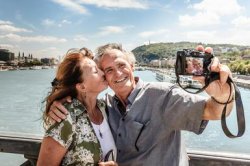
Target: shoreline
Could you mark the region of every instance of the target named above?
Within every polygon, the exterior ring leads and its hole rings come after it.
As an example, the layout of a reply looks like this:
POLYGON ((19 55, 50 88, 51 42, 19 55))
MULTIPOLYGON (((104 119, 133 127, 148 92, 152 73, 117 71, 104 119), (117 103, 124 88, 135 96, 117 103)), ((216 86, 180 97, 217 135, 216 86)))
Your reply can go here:
MULTIPOLYGON (((233 74, 233 80, 237 86, 245 88, 250 89, 250 76, 243 75, 239 75, 233 74)), ((165 74, 173 72, 172 69, 168 70, 170 69, 160 68, 155 68, 145 67, 146 70, 150 70, 154 72, 159 72, 165 74)))

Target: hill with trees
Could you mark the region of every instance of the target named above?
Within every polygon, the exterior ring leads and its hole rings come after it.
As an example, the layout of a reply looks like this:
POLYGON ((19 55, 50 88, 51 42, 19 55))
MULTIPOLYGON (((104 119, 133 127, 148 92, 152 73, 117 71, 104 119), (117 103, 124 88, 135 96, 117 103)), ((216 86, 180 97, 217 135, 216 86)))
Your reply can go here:
POLYGON ((233 72, 236 72, 240 74, 249 74, 250 72, 250 46, 246 46, 229 44, 209 44, 190 42, 170 42, 168 43, 157 43, 139 46, 132 50, 135 56, 138 63, 142 63, 146 64, 153 60, 166 58, 167 59, 174 58, 176 55, 177 51, 179 51, 185 49, 195 49, 196 46, 201 44, 205 47, 212 47, 214 51, 215 56, 219 58, 222 61, 227 62, 227 63, 233 72))

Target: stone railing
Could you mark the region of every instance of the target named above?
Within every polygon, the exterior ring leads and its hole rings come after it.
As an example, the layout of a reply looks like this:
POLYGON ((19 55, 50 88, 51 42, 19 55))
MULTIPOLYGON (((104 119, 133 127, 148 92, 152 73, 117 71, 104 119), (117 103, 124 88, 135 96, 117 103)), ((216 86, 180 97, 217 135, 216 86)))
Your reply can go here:
MULTIPOLYGON (((30 135, 26 134, 24 135, 20 134, 16 135, 3 133, 0 132, 0 152, 5 153, 23 154, 27 161, 20 165, 23 166, 35 166, 38 156, 42 137, 37 135, 30 135)), ((190 159, 190 166, 250 166, 250 155, 242 154, 234 154, 230 153, 214 152, 200 151, 188 150, 188 155, 190 159)))

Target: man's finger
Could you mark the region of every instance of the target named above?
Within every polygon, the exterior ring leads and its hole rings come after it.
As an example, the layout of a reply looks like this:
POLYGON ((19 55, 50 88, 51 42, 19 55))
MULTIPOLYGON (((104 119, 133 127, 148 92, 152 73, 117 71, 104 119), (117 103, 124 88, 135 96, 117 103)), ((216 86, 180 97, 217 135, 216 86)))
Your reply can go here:
POLYGON ((53 112, 57 117, 61 119, 65 119, 66 117, 66 115, 59 110, 58 109, 54 109, 56 110, 53 110, 53 112))
POLYGON ((223 86, 227 81, 228 77, 232 75, 231 74, 230 69, 226 66, 224 65, 220 65, 220 81, 223 86))
POLYGON ((118 166, 118 164, 116 162, 112 161, 108 161, 106 162, 101 162, 97 163, 100 165, 98 166, 118 166))
MULTIPOLYGON (((58 112, 61 112, 66 115, 68 114, 68 110, 61 104, 65 102, 58 101, 54 101, 52 105, 54 106, 52 108, 54 107, 55 109, 56 107, 55 111, 56 109, 60 111, 58 112)), ((53 109, 52 109, 51 109, 53 112, 57 114, 58 113, 53 111, 53 109)), ((66 97, 64 100, 66 101, 66 97)), ((59 117, 61 117, 60 115, 59 117)), ((58 114, 59 116, 59 113, 58 114)))
POLYGON ((220 63, 218 58, 216 57, 214 58, 213 59, 213 60, 211 64, 211 67, 210 68, 212 72, 219 72, 220 70, 220 63))
POLYGON ((53 120, 57 122, 61 122, 61 118, 60 118, 57 116, 51 111, 50 110, 48 114, 50 118, 53 122, 53 120))
POLYGON ((66 99, 67 102, 70 103, 72 102, 72 100, 71 96, 67 96, 66 99))

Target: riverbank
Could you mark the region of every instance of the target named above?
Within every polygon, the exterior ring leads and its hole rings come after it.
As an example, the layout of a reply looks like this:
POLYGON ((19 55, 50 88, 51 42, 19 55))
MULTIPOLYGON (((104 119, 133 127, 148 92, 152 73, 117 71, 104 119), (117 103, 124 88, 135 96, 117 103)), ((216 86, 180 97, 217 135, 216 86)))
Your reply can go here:
MULTIPOLYGON (((233 79, 237 86, 250 89, 250 76, 244 75, 239 75, 233 74, 233 79)), ((172 69, 168 70, 170 69, 160 68, 155 68, 147 67, 144 69, 152 71, 156 73, 159 72, 159 73, 168 74, 173 74, 174 72, 174 70, 172 69)))

